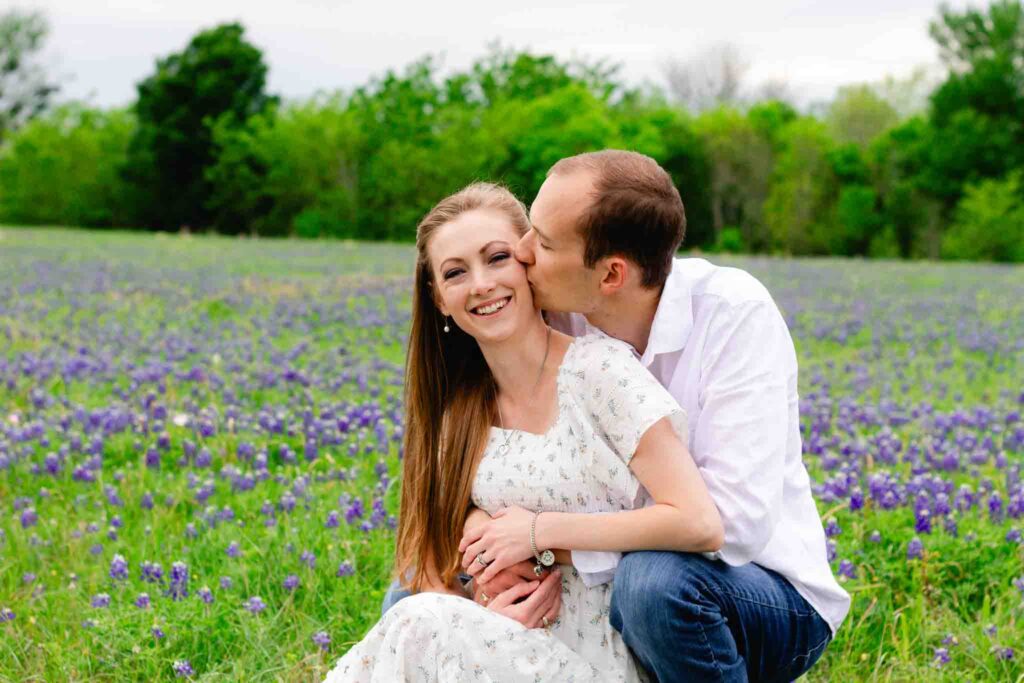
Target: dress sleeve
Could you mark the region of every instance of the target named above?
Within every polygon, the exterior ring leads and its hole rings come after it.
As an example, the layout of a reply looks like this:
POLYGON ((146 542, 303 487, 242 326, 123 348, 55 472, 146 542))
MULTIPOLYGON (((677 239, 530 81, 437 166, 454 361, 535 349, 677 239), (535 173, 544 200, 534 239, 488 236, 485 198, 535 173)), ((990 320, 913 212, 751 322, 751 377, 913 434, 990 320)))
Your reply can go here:
POLYGON ((585 409, 596 433, 623 462, 628 465, 646 431, 661 419, 667 416, 684 446, 688 443, 686 414, 673 397, 635 357, 629 346, 619 340, 594 335, 579 341, 576 368, 585 409))

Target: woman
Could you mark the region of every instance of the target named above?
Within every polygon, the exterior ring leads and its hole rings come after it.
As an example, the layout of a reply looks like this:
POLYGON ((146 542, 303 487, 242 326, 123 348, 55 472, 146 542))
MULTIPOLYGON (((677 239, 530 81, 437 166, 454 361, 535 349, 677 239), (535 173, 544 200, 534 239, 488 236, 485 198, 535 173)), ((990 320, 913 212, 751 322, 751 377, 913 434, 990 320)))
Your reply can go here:
POLYGON ((572 567, 550 573, 542 582, 522 583, 480 604, 469 598, 458 580, 463 550, 471 572, 489 579, 502 569, 535 557, 539 571, 552 560, 547 549, 711 551, 720 547, 723 531, 718 513, 685 446, 686 421, 682 410, 621 342, 597 335, 574 339, 551 330, 534 306, 524 268, 513 258, 513 247, 529 227, 525 209, 506 189, 477 183, 441 201, 418 225, 414 301, 406 380, 407 425, 396 568, 415 595, 400 601, 330 672, 326 681, 469 680, 522 681, 640 680, 642 676, 620 636, 609 624, 610 584, 587 587, 572 567), (474 505, 495 517, 461 537, 469 509, 474 505))

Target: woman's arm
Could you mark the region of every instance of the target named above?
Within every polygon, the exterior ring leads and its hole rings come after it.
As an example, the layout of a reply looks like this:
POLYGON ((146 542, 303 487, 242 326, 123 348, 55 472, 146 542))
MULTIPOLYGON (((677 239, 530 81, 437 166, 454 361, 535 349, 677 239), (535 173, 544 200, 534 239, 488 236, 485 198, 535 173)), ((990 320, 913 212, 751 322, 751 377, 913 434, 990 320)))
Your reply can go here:
MULTIPOLYGON (((539 550, 548 549, 628 551, 645 549, 697 552, 717 550, 721 545, 724 533, 720 516, 688 451, 673 429, 667 418, 662 418, 643 433, 629 467, 655 501, 654 505, 641 509, 609 513, 577 513, 545 512, 536 519, 536 541, 539 550)), ((469 574, 476 575, 484 582, 506 567, 534 556, 529 541, 529 530, 534 516, 532 512, 516 507, 499 511, 493 519, 468 531, 459 546, 464 553, 463 565, 469 574), (480 552, 488 562, 487 568, 474 560, 480 552)))

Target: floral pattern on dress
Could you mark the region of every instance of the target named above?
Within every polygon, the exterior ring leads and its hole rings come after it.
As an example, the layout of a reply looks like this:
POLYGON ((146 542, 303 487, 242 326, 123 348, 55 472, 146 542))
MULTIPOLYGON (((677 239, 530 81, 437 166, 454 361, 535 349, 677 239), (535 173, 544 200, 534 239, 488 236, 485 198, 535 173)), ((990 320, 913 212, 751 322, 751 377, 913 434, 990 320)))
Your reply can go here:
MULTIPOLYGON (((557 419, 544 435, 493 427, 472 488, 473 504, 493 515, 500 508, 516 505, 532 510, 570 512, 610 512, 638 508, 646 501, 628 465, 645 431, 667 416, 683 443, 687 443, 685 414, 668 392, 645 370, 626 344, 597 334, 574 339, 557 372, 557 419)), ((588 587, 574 567, 563 567, 561 614, 549 628, 531 630, 466 598, 426 593, 401 600, 338 663, 326 679, 331 683, 348 681, 638 681, 647 679, 610 621, 611 583, 588 587)))

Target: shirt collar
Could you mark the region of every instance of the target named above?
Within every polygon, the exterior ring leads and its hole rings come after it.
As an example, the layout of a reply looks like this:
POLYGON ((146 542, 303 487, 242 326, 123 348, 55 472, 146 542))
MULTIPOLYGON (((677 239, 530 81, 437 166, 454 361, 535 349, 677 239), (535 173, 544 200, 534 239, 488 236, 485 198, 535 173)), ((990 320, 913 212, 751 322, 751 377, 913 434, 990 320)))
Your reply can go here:
POLYGON ((682 259, 675 258, 672 263, 672 268, 664 286, 654 318, 646 349, 641 359, 642 364, 646 366, 653 362, 655 356, 683 350, 693 326, 693 317, 691 285, 686 276, 682 259))

